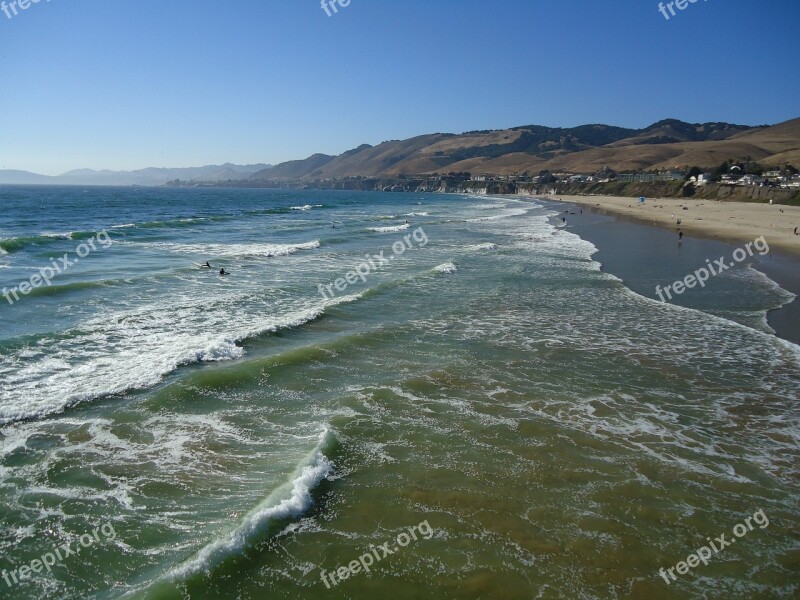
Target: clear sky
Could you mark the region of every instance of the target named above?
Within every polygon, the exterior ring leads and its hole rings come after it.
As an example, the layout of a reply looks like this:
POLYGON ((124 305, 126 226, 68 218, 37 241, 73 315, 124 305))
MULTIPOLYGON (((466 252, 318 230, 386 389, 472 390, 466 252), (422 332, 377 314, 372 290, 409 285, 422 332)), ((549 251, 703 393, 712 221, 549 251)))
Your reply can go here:
POLYGON ((591 122, 640 128, 667 117, 694 122, 725 121, 743 124, 773 124, 800 116, 799 38, 800 4, 797 0, 699 0, 665 20, 655 0, 354 0, 329 18, 317 0, 40 0, 10 19, 0 10, 0 167, 55 174, 74 168, 133 169, 151 166, 181 167, 223 163, 276 163, 320 152, 337 154, 358 145, 434 132, 457 132, 532 124, 574 126, 591 122))

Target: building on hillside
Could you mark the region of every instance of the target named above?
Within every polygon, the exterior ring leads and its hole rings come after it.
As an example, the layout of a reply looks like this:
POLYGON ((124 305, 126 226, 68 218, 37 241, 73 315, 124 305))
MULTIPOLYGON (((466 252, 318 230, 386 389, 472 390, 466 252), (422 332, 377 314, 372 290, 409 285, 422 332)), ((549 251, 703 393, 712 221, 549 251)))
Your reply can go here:
POLYGON ((617 175, 617 181, 644 183, 672 181, 684 180, 686 173, 678 171, 663 171, 665 172, 651 173, 623 173, 617 175))

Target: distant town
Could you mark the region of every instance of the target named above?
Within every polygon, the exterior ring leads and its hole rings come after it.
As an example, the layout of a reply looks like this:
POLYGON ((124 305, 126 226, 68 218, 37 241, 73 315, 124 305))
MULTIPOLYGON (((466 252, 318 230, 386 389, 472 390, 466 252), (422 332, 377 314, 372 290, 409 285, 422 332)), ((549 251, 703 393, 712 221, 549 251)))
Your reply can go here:
POLYGON ((535 175, 528 173, 513 175, 474 174, 467 172, 436 173, 423 175, 399 175, 391 177, 376 177, 354 176, 325 179, 251 179, 220 181, 185 181, 177 179, 165 184, 171 187, 228 187, 347 190, 396 192, 425 192, 491 194, 546 195, 576 193, 609 193, 634 196, 649 192, 655 196, 675 196, 730 197, 739 200, 743 197, 736 189, 752 188, 744 195, 761 200, 765 192, 777 201, 791 202, 800 201, 800 170, 790 165, 777 169, 766 169, 755 163, 737 163, 727 162, 712 170, 696 167, 672 170, 618 173, 607 167, 590 174, 542 171, 535 175))

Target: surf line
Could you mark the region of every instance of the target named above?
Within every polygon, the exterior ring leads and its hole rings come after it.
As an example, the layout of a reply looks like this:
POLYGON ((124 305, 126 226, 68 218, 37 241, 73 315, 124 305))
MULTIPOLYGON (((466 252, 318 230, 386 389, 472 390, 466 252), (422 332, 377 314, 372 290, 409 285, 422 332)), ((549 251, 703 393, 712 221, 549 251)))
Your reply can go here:
POLYGON ((37 272, 27 280, 8 290, 5 286, 2 290, 2 294, 11 305, 20 300, 19 293, 26 297, 32 290, 43 286, 51 286, 54 277, 65 272, 71 267, 78 263, 80 258, 85 258, 92 252, 98 250, 95 240, 101 245, 102 249, 106 249, 112 245, 113 241, 107 231, 103 230, 79 245, 74 252, 78 258, 70 261, 70 254, 66 253, 59 259, 61 263, 60 267, 55 259, 50 258, 52 266, 41 267, 37 272))

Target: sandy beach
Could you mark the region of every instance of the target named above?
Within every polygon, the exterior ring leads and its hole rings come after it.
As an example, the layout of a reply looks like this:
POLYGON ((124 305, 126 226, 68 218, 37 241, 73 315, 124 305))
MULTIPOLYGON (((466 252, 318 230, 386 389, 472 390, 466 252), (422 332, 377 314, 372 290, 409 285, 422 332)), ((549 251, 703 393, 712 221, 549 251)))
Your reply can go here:
POLYGON ((725 202, 710 200, 649 198, 642 204, 636 198, 597 196, 565 196, 544 197, 550 200, 557 200, 604 209, 610 213, 630 217, 647 223, 676 229, 680 220, 680 228, 685 234, 700 235, 738 243, 751 241, 763 235, 770 245, 800 256, 800 236, 794 235, 794 227, 800 227, 800 207, 753 203, 725 202))

